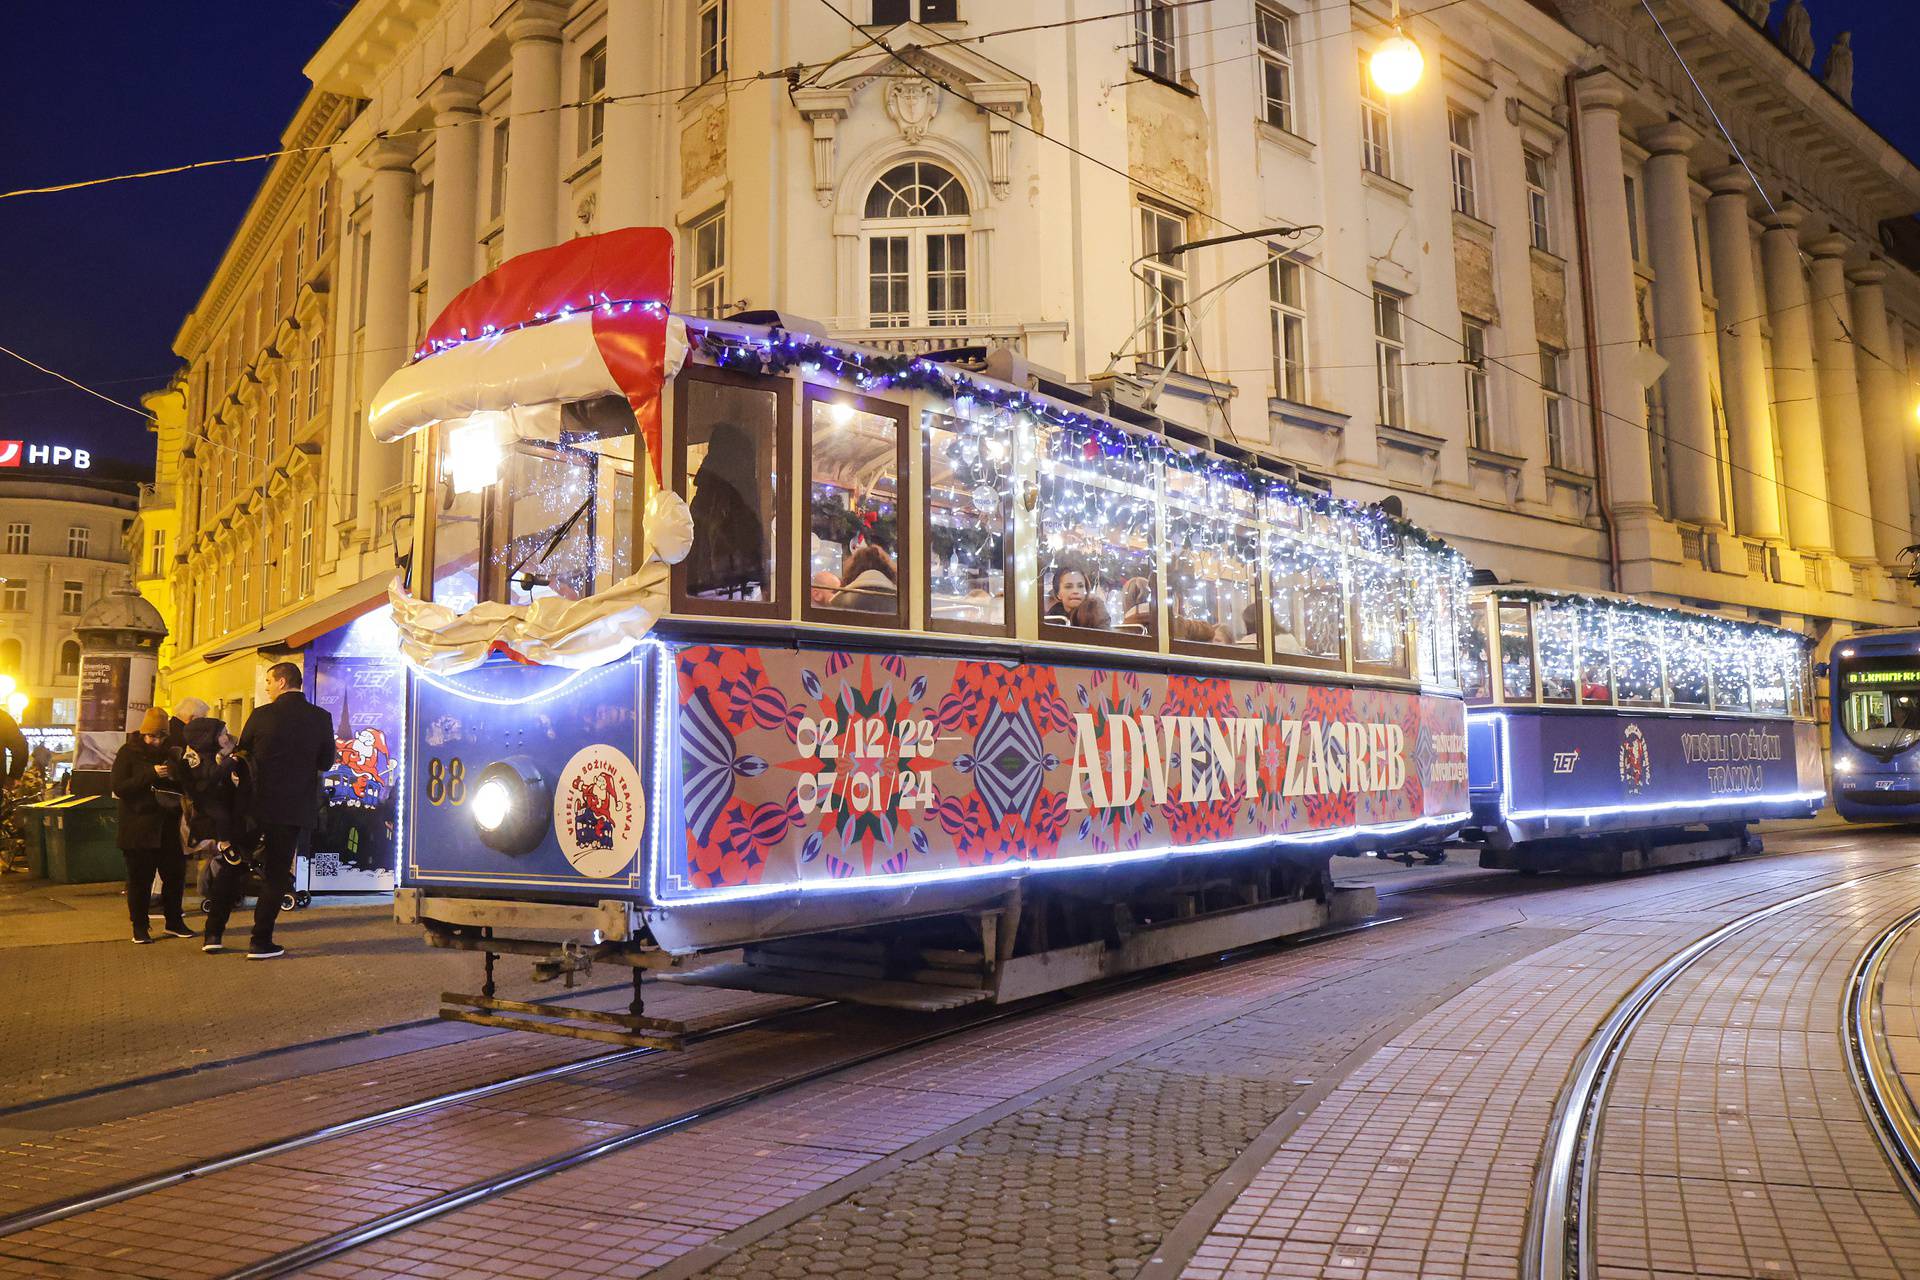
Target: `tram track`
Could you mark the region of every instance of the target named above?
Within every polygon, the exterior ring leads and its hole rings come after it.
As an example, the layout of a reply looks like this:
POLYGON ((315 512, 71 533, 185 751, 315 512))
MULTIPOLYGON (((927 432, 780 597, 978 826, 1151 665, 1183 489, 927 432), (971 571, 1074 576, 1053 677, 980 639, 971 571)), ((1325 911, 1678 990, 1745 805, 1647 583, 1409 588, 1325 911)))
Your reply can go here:
POLYGON ((1848 979, 1844 1026, 1846 1034, 1849 1075, 1869 1121, 1891 1165, 1916 1207, 1920 1207, 1920 1112, 1893 1062, 1886 1037, 1883 1004, 1885 962, 1902 940, 1920 924, 1919 908, 1882 930, 1862 953, 1848 979))
MULTIPOLYGON (((1632 1035, 1661 996, 1693 966, 1747 930, 1790 911, 1841 892, 1920 869, 1918 862, 1856 876, 1784 899, 1731 920, 1673 953, 1622 997, 1583 1048, 1562 1091, 1548 1131, 1545 1155, 1535 1182, 1522 1259, 1523 1280, 1585 1280, 1594 1273, 1594 1189, 1600 1121, 1614 1075, 1632 1035)), ((1917 911, 1906 922, 1920 921, 1917 911)))

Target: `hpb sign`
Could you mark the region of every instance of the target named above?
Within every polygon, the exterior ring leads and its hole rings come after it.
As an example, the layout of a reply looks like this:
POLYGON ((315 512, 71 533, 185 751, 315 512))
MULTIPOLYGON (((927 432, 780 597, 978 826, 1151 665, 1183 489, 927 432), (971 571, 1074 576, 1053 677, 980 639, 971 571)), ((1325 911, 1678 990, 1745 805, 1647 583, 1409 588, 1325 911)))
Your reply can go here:
POLYGON ((89 469, 91 464, 90 451, 65 445, 32 443, 19 440, 0 440, 0 467, 42 466, 69 467, 79 470, 89 469))

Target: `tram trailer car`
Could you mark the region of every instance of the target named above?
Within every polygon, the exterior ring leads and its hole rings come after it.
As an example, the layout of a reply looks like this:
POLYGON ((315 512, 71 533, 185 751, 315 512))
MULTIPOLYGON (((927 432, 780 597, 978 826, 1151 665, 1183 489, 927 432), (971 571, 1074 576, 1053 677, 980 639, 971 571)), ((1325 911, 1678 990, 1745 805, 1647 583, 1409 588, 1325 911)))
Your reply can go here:
POLYGON ((1468 568, 1458 554, 1393 516, 1296 487, 1278 462, 1205 448, 1161 420, 1110 409, 1001 355, 898 356, 832 341, 809 325, 683 320, 633 300, 665 297, 672 278, 664 232, 614 232, 513 259, 454 302, 372 410, 380 439, 423 433, 411 586, 394 600, 410 677, 400 917, 424 926, 432 943, 486 952, 490 989, 447 1015, 517 1025, 490 991, 494 956, 517 952, 570 979, 594 962, 684 970, 684 980, 929 1007, 1010 998, 1371 915, 1373 890, 1333 887, 1332 855, 1436 850, 1468 817, 1466 719, 1457 681, 1468 568), (693 968, 689 956, 744 947, 744 963, 693 968), (554 281, 582 300, 565 312, 554 281))
POLYGON ((1827 670, 1833 719, 1831 737, 1833 802, 1839 815, 1850 822, 1920 822, 1920 715, 1920 629, 1869 631, 1843 640, 1835 648, 1827 670))
POLYGON ((1811 817, 1826 798, 1812 699, 1807 637, 1779 627, 1613 597, 1505 587, 1474 596, 1462 683, 1467 697, 1472 819, 1461 838, 1479 847, 1481 866, 1536 871, 1618 872, 1729 858, 1761 847, 1752 825, 1762 819, 1811 817))

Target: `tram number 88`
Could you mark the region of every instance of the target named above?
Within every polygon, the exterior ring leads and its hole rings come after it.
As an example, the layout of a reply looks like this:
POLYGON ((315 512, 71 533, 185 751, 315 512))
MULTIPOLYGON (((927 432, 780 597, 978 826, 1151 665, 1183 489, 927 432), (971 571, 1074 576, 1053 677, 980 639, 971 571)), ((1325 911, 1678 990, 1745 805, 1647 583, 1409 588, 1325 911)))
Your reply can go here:
POLYGON ((445 804, 458 806, 463 803, 465 796, 465 765, 461 758, 453 757, 444 761, 438 757, 430 758, 427 774, 426 793, 429 803, 434 806, 445 804))

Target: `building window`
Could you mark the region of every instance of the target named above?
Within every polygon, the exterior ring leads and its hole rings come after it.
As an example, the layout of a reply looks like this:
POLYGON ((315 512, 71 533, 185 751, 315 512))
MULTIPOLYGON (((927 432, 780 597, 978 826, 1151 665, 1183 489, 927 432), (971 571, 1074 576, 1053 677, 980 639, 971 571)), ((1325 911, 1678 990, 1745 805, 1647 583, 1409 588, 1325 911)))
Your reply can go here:
POLYGON ((314 253, 316 261, 325 254, 328 235, 328 186, 323 181, 315 190, 314 243, 314 253))
POLYGON ((303 599, 311 595, 312 587, 314 519, 314 499, 308 498, 303 501, 301 512, 299 574, 299 592, 303 599))
MULTIPOLYGON (((916 0, 872 0, 871 25, 890 26, 915 20, 916 0)), ((925 24, 958 22, 958 0, 917 0, 918 20, 925 24)))
POLYGON ((1486 450, 1491 449, 1491 402, 1489 381, 1486 364, 1486 326, 1472 316, 1462 316, 1463 366, 1464 370, 1470 447, 1486 450))
POLYGON ((323 344, 321 338, 316 337, 311 340, 309 351, 309 373, 306 392, 305 411, 307 422, 311 422, 318 412, 321 381, 321 368, 323 357, 323 344))
POLYGON ((9 638, 0 641, 0 672, 17 675, 24 675, 23 666, 23 643, 17 639, 9 638))
POLYGON ((86 558, 90 555, 91 530, 84 526, 70 526, 67 535, 67 558, 86 558))
POLYGON ((76 615, 83 611, 84 605, 84 595, 83 584, 77 581, 67 580, 62 583, 61 612, 67 615, 76 615))
POLYGON ((1359 66, 1361 93, 1361 139, 1363 168, 1382 177, 1391 178, 1392 168, 1390 116, 1386 102, 1373 82, 1363 56, 1359 66))
POLYGON ((693 314, 713 318, 721 317, 727 305, 726 238, 727 221, 725 207, 721 206, 698 219, 688 227, 683 238, 691 246, 688 257, 690 277, 688 290, 693 314))
POLYGON ((1291 17, 1276 7, 1262 0, 1256 6, 1255 34, 1262 79, 1263 116, 1267 123, 1288 132, 1295 132, 1293 104, 1294 100, 1291 17))
POLYGON ((0 587, 0 610, 10 613, 24 613, 27 608, 27 587, 24 581, 17 579, 8 579, 0 587))
POLYGON ((306 226, 303 224, 295 230, 294 265, 294 277, 297 282, 303 280, 306 256, 307 234, 306 226))
POLYGON ((166 557, 166 532, 162 529, 153 529, 150 535, 150 576, 162 576, 166 557))
POLYGON ((1526 149, 1523 154, 1523 162, 1528 208, 1530 241, 1533 247, 1544 252, 1552 252, 1549 191, 1550 173, 1548 161, 1545 155, 1532 149, 1526 149))
POLYGON ((1307 325, 1304 284, 1305 268, 1300 262, 1276 253, 1268 262, 1271 338, 1275 395, 1300 404, 1307 401, 1307 325))
POLYGON ((1636 263, 1643 262, 1639 204, 1636 179, 1630 174, 1623 177, 1624 192, 1631 258, 1636 263))
POLYGON ((1141 357, 1154 366, 1182 368, 1185 343, 1185 306, 1188 280, 1184 263, 1172 250, 1186 242, 1188 235, 1186 215, 1143 197, 1138 204, 1141 230, 1139 275, 1143 281, 1141 312, 1144 330, 1141 357))
POLYGON ((252 570, 253 548, 249 545, 242 550, 239 563, 238 607, 237 620, 244 621, 254 615, 254 600, 252 592, 252 570))
POLYGON ((489 198, 488 207, 489 221, 496 221, 503 217, 509 159, 510 120, 504 116, 494 122, 491 133, 489 198))
POLYGON ((277 558, 279 569, 279 603, 283 605, 289 601, 295 576, 293 526, 291 516, 283 516, 280 525, 280 534, 277 558))
POLYGON ((696 78, 701 84, 724 73, 728 64, 727 48, 728 28, 728 0, 696 0, 697 63, 696 78))
POLYGON ((1543 344, 1540 349, 1540 378, 1544 401, 1544 426, 1547 440, 1549 465, 1562 470, 1572 470, 1572 452, 1569 440, 1565 393, 1564 353, 1543 344))
POLYGON ((81 647, 76 640, 67 640, 60 646, 58 676, 65 678, 77 677, 80 670, 81 647))
POLYGON ((1137 71, 1172 82, 1178 73, 1174 0, 1133 0, 1134 26, 1133 66, 1137 71))
POLYGON ((1455 108, 1448 108, 1448 124, 1450 161, 1454 211, 1470 217, 1478 218, 1473 143, 1474 118, 1471 113, 1455 108))
POLYGON ((30 525, 26 522, 11 522, 7 525, 5 548, 8 554, 22 555, 28 553, 30 544, 30 525))
POLYGON ((603 38, 582 54, 579 61, 579 89, 577 100, 583 103, 578 112, 577 123, 577 153, 584 156, 600 146, 604 137, 607 70, 607 43, 603 38))
POLYGON ((1400 295, 1377 288, 1374 292, 1374 312, 1378 423, 1392 427, 1405 427, 1405 377, 1404 300, 1400 295))
POLYGON ((269 391, 265 402, 266 444, 265 461, 270 463, 277 453, 279 429, 279 401, 277 391, 269 391))
POLYGON ((298 419, 302 401, 303 365, 296 359, 289 362, 289 394, 288 398, 289 416, 292 421, 290 427, 290 435, 297 434, 300 423, 298 419))
POLYGON ((932 162, 914 161, 895 166, 880 177, 867 196, 863 224, 868 266, 868 325, 874 328, 965 325, 969 306, 968 243, 970 204, 965 188, 951 172, 932 162))

